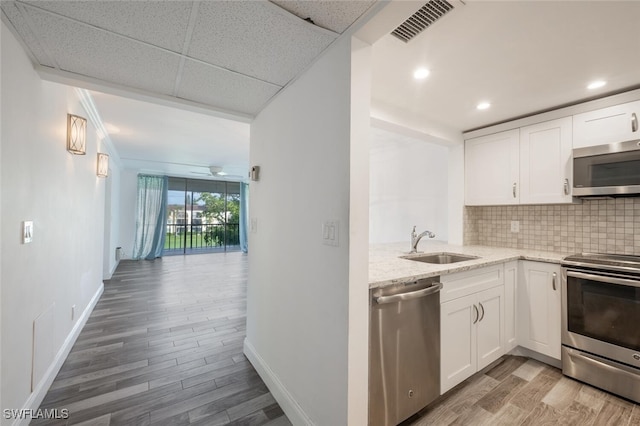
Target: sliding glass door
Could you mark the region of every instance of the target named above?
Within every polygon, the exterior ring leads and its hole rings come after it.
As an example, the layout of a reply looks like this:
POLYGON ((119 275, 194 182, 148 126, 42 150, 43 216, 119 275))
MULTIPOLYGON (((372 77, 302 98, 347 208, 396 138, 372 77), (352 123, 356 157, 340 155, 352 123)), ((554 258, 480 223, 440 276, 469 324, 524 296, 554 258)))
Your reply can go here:
POLYGON ((215 181, 178 178, 169 178, 169 184, 168 211, 166 229, 165 254, 182 254, 223 251, 240 251, 240 183, 236 182, 215 181))

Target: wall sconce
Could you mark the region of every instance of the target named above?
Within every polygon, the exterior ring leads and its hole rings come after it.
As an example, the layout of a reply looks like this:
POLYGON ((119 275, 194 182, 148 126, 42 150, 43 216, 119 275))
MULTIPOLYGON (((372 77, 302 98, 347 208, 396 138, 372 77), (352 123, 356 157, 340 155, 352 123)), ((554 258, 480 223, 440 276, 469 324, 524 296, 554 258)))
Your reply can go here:
POLYGON ((77 155, 85 155, 86 137, 86 129, 87 121, 85 118, 70 114, 67 114, 67 150, 71 153, 77 155))
POLYGON ((107 177, 108 175, 109 161, 109 155, 104 153, 98 153, 97 156, 97 176, 100 177, 107 177))

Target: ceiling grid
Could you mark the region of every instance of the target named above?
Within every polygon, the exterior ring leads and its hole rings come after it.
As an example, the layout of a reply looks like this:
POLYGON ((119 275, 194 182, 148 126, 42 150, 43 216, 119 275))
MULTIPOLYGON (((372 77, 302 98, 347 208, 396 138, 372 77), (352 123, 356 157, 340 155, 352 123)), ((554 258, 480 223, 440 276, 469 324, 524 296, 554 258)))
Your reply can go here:
POLYGON ((323 7, 304 1, 282 2, 290 11, 278 4, 266 1, 128 1, 17 1, 1 1, 4 21, 10 25, 28 49, 34 64, 77 77, 79 82, 96 79, 112 85, 197 103, 216 111, 222 110, 239 116, 254 115, 283 87, 300 73, 350 25, 372 5, 374 1, 321 2, 323 7), (322 27, 305 21, 307 17, 323 22, 322 27))

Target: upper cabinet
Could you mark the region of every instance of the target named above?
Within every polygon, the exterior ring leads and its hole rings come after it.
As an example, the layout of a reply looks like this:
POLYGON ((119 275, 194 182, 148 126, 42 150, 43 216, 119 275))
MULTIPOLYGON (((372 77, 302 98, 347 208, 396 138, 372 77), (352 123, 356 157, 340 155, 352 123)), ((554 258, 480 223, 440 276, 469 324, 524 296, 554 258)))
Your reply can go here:
POLYGON ((572 139, 572 117, 567 117, 525 127, 467 140, 465 144, 465 205, 496 205, 550 203, 572 203, 571 189, 572 165, 571 161, 572 139))
POLYGON ((567 117, 520 128, 520 204, 572 203, 571 189, 572 169, 572 117, 567 117))
POLYGON ((494 205, 515 204, 519 202, 517 189, 519 178, 519 132, 517 129, 467 140, 465 144, 465 201, 467 205, 494 205))
POLYGON ((640 101, 635 101, 606 108, 575 115, 573 122, 573 148, 578 148, 620 142, 629 140, 640 139, 639 121, 640 117, 640 101))

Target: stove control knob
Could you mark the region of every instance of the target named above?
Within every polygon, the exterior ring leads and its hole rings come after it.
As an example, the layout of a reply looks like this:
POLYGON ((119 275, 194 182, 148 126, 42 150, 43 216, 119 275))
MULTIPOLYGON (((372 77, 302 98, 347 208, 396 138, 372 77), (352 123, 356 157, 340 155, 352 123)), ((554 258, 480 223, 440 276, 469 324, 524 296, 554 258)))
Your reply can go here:
POLYGON ((640 354, 633 354, 633 358, 638 361, 640 361, 640 354))

